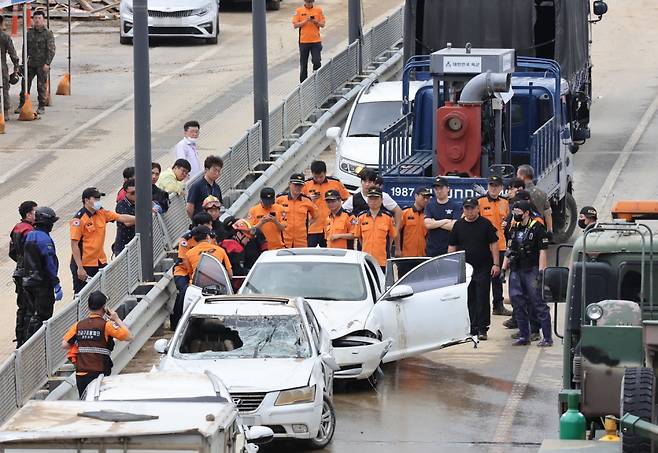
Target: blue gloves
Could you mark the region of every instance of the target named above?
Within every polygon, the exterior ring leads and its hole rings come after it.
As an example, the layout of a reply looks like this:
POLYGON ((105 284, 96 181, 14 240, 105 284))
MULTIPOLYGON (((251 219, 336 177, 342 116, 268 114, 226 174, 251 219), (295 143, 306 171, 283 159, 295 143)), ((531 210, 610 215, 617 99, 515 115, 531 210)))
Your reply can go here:
POLYGON ((57 284, 54 288, 55 296, 55 300, 58 301, 62 300, 63 298, 63 292, 60 284, 57 284))

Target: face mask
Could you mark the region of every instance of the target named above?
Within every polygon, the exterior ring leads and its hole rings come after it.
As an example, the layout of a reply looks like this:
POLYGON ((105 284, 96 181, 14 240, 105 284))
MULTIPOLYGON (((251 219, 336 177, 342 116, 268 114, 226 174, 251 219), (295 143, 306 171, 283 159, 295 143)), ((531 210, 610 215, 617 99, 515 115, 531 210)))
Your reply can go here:
POLYGON ((192 144, 196 144, 197 142, 197 138, 195 138, 187 137, 188 142, 192 144))
POLYGON ((518 222, 522 222, 523 220, 523 214, 519 214, 515 213, 513 216, 514 221, 518 222))
POLYGON ((585 224, 585 219, 579 219, 578 221, 578 225, 581 229, 585 229, 587 226, 586 222, 585 224))
POLYGON ((94 210, 97 211, 101 209, 102 209, 102 202, 100 200, 96 200, 93 205, 94 210))

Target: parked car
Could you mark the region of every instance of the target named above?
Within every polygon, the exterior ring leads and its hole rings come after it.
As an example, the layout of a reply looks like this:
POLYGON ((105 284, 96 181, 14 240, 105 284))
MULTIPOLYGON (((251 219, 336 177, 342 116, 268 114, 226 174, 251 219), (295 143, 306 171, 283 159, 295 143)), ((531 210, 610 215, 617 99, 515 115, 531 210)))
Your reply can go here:
MULTIPOLYGON (((364 167, 378 169, 379 161, 379 133, 399 119, 402 115, 402 81, 391 81, 389 82, 376 82, 363 88, 356 98, 343 128, 333 127, 328 129, 326 135, 336 142, 336 163, 334 175, 351 191, 357 190, 360 186, 360 180, 356 174, 364 167)), ((410 85, 410 99, 414 98, 417 90, 424 85, 431 82, 413 81, 410 85)))
MULTIPOLYGON (((219 33, 219 0, 187 0, 183 2, 175 0, 148 0, 148 24, 150 37, 189 37, 203 39, 210 44, 217 44, 219 33)), ((133 37, 133 0, 120 0, 120 44, 131 44, 133 37)))
MULTIPOLYGON (((171 340, 161 339, 156 342, 155 349, 163 355, 158 369, 162 371, 200 371, 207 370, 220 377, 227 387, 240 412, 243 423, 249 426, 262 425, 272 429, 275 438, 288 438, 304 440, 314 449, 323 448, 331 442, 335 428, 335 413, 333 405, 333 371, 337 366, 331 352, 331 343, 328 335, 317 321, 310 306, 301 298, 290 298, 259 296, 218 296, 207 294, 215 290, 206 288, 206 293, 187 308, 171 340)), ((220 264, 212 257, 204 256, 199 265, 220 264)))
POLYGON ((201 453, 257 453, 259 444, 266 443, 274 437, 271 429, 259 426, 245 427, 228 392, 219 379, 208 373, 164 373, 152 372, 98 378, 89 385, 85 401, 30 401, 0 427, 0 451, 24 452, 47 451, 123 452, 132 453, 161 452, 166 444, 168 451, 193 451, 201 453))
MULTIPOLYGON (((467 302, 467 289, 473 270, 465 261, 465 253, 459 252, 432 258, 402 258, 389 260, 386 277, 374 259, 368 253, 341 249, 307 248, 303 249, 286 249, 264 252, 249 273, 239 291, 242 295, 268 294, 289 297, 304 297, 330 338, 333 346, 333 354, 339 368, 333 375, 338 379, 370 379, 372 384, 376 384, 378 368, 380 364, 469 341, 478 342, 471 334, 467 302)), ((232 290, 226 273, 221 264, 211 256, 203 255, 184 303, 188 307, 205 297, 203 293, 231 294, 232 290)))

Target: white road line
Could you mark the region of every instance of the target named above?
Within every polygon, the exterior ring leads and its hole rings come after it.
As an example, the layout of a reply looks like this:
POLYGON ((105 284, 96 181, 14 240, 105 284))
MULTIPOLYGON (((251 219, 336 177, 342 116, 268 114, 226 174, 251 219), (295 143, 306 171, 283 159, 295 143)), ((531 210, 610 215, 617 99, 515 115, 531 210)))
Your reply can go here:
POLYGON ((622 171, 631 155, 631 153, 645 132, 655 114, 658 109, 658 96, 656 96, 644 114, 621 151, 618 158, 609 172, 593 204, 601 215, 602 218, 610 218, 609 211, 615 195, 613 190, 622 171))
POLYGON ((511 429, 516 418, 518 408, 526 391, 540 354, 541 348, 534 346, 529 346, 522 362, 518 373, 513 385, 510 395, 499 419, 492 442, 495 444, 489 449, 489 453, 503 453, 509 449, 503 445, 510 440, 511 429))

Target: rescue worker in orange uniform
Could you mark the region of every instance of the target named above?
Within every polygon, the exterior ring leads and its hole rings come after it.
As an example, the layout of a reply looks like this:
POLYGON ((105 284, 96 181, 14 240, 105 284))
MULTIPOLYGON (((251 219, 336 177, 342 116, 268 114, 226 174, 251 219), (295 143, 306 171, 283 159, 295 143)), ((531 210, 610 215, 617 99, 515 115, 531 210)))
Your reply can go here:
POLYGON ((67 355, 76 366, 76 380, 79 396, 82 396, 88 384, 101 374, 106 376, 110 375, 113 364, 110 355, 114 345, 114 340, 131 341, 133 337, 130 331, 119 317, 116 312, 106 307, 107 297, 101 291, 96 291, 89 294, 88 303, 90 314, 87 318, 77 322, 67 331, 63 338, 62 347, 67 351, 67 355), (76 349, 77 353, 73 354, 76 349))
POLYGON ((204 253, 215 257, 224 267, 230 279, 232 276, 232 265, 224 249, 215 242, 214 235, 211 229, 204 225, 201 225, 194 228, 192 231, 193 236, 197 244, 186 253, 184 261, 188 272, 189 281, 191 282, 198 264, 201 258, 204 253))
POLYGON ((285 223, 285 228, 283 232, 284 241, 286 248, 292 248, 307 247, 307 238, 309 230, 309 226, 318 220, 318 210, 312 200, 301 192, 305 183, 305 179, 303 173, 295 173, 290 176, 289 193, 280 195, 276 198, 276 203, 282 207, 282 217, 285 223))
POLYGON ((300 83, 304 81, 308 76, 308 59, 310 53, 314 71, 318 70, 321 66, 321 56, 322 46, 320 32, 320 28, 325 27, 325 18, 322 9, 314 5, 314 0, 304 0, 304 6, 297 8, 293 17, 292 21, 294 29, 299 29, 300 69, 300 83))
MULTIPOLYGON (((478 199, 480 215, 489 220, 496 229, 498 238, 499 252, 499 262, 502 263, 506 252, 505 222, 510 212, 508 200, 502 197, 503 185, 503 180, 499 175, 494 175, 489 178, 488 183, 487 193, 478 199)), ((512 316, 512 311, 508 310, 504 307, 503 282, 501 274, 491 279, 493 315, 508 316, 512 316)))
POLYGON ((187 263, 185 259, 187 252, 192 248, 197 245, 197 241, 195 240, 191 231, 195 226, 204 225, 211 229, 213 225, 212 216, 206 212, 199 212, 193 216, 192 225, 190 229, 182 235, 178 242, 178 253, 176 262, 173 271, 174 279, 178 292, 177 296, 170 318, 170 329, 174 331, 183 313, 183 304, 186 290, 189 284, 189 276, 190 272, 187 268, 187 263))
POLYGON ((326 229, 326 239, 328 248, 339 248, 346 249, 351 248, 352 242, 354 238, 354 230, 357 223, 357 219, 342 209, 342 202, 340 194, 337 190, 330 190, 325 193, 324 199, 330 211, 326 229))
POLYGON ((415 199, 413 205, 403 210, 400 225, 400 239, 402 240, 397 242, 396 252, 396 256, 407 257, 422 257, 426 256, 426 243, 427 229, 424 223, 424 210, 432 195, 432 190, 427 187, 417 187, 414 191, 415 199), (401 241, 401 249, 399 245, 401 241))
POLYGON ((354 236, 360 239, 363 251, 373 256, 385 271, 386 266, 388 245, 396 239, 396 230, 392 215, 389 211, 382 207, 382 193, 380 189, 375 188, 368 191, 367 196, 368 210, 359 215, 357 224, 354 232, 354 236))
POLYGON ((273 188, 265 187, 260 192, 261 203, 249 209, 248 222, 263 233, 267 241, 269 250, 273 250, 285 248, 283 239, 284 221, 282 217, 282 207, 275 203, 275 192, 273 188))
POLYGON ((308 239, 308 247, 327 247, 326 238, 326 223, 329 216, 329 209, 325 200, 325 195, 330 189, 338 192, 341 200, 345 201, 349 198, 350 194, 340 180, 333 177, 327 176, 327 170, 325 161, 316 160, 311 163, 311 168, 312 178, 308 179, 304 186, 303 193, 311 198, 317 207, 319 215, 317 221, 310 225, 308 239))

